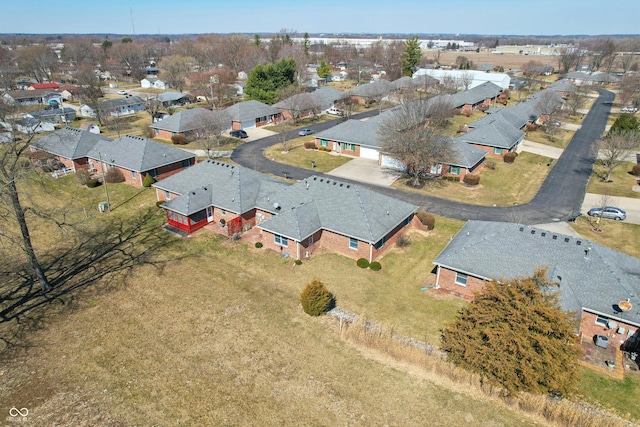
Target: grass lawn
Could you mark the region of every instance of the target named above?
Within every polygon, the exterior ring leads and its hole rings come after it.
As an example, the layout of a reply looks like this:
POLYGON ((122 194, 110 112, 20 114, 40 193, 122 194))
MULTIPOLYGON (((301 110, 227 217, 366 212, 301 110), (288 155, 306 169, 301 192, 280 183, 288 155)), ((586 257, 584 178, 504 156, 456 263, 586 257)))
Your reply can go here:
POLYGON ((458 135, 458 131, 463 125, 471 123, 487 115, 483 112, 476 109, 469 117, 462 115, 455 115, 448 119, 449 124, 443 133, 450 136, 454 137, 458 135))
MULTIPOLYGON (((65 265, 66 256, 80 262, 107 242, 129 241, 130 246, 107 252, 111 257, 97 260, 84 270, 57 285, 42 305, 21 317, 24 335, 18 336, 20 345, 1 353, 0 410, 7 413, 12 406, 29 408, 29 420, 36 425, 286 425, 423 425, 426 418, 436 427, 470 423, 478 425, 535 425, 534 420, 460 387, 450 389, 438 384, 424 371, 375 357, 341 339, 324 318, 311 318, 301 311, 297 297, 305 283, 316 277, 325 281, 342 308, 360 310, 373 321, 394 322, 398 331, 422 338, 436 336, 435 326, 453 315, 462 302, 439 300, 419 289, 431 266, 424 257, 433 257, 462 223, 438 218, 435 230, 428 236, 415 236, 411 247, 384 255, 380 272, 359 269, 353 260, 329 254, 318 254, 298 267, 273 252, 225 239, 204 230, 185 240, 176 239, 159 229, 161 214, 140 229, 135 218, 145 206, 154 209, 154 191, 133 189, 124 185, 112 185, 111 192, 116 208, 112 213, 88 218, 85 228, 45 250, 58 261, 47 270, 53 278, 65 265), (84 238, 91 248, 76 243, 84 238), (94 228, 102 231, 87 236, 94 228), (67 293, 55 293, 66 286, 67 293)), ((49 183, 56 196, 55 205, 66 206, 77 199, 93 205, 101 189, 83 189, 69 178, 49 183)), ((0 322, 0 336, 7 338, 18 325, 16 321, 0 322)), ((37 223, 38 250, 45 251, 41 235, 55 231, 37 223)), ((33 187, 34 203, 51 197, 33 187)), ((82 215, 82 203, 69 207, 76 215, 82 215)), ((5 275, 4 286, 12 279, 5 275)))
POLYGON ((580 368, 580 380, 579 387, 583 395, 590 401, 594 401, 603 406, 608 410, 612 410, 618 414, 628 419, 638 421, 640 420, 640 407, 637 403, 640 397, 640 377, 636 374, 626 374, 624 380, 620 381, 591 370, 584 368, 580 368))
POLYGON ((638 193, 632 191, 632 187, 637 184, 639 177, 634 176, 629 173, 635 163, 629 162, 625 162, 614 170, 612 174, 609 182, 604 182, 600 177, 605 175, 604 168, 596 163, 594 170, 588 182, 587 189, 587 193, 604 194, 612 196, 638 198, 638 193))
POLYGON ((539 128, 539 130, 526 132, 525 139, 535 142, 555 147, 564 149, 569 143, 573 137, 575 133, 574 131, 563 129, 557 129, 555 133, 552 138, 546 134, 539 128))
POLYGON ((411 182, 411 179, 403 178, 396 181, 393 185, 394 187, 467 203, 486 206, 490 205, 507 206, 526 203, 531 200, 551 169, 546 165, 549 158, 526 152, 522 152, 518 156, 514 164, 508 164, 498 159, 489 159, 485 161, 495 162, 495 170, 484 167, 480 173, 480 184, 474 187, 470 187, 460 182, 452 182, 438 179, 425 183, 422 188, 418 189, 406 184, 411 182))
POLYGON ((590 230, 595 226, 590 223, 591 218, 587 216, 581 216, 576 222, 571 224, 572 228, 585 238, 615 250, 640 258, 640 248, 637 243, 637 239, 640 234, 640 225, 611 220, 603 219, 600 223, 600 228, 603 232, 598 234, 590 230))
POLYGON ((282 144, 277 144, 268 148, 264 151, 264 155, 268 158, 277 162, 313 170, 320 172, 328 172, 350 161, 351 157, 336 155, 324 151, 316 150, 308 150, 304 148, 304 142, 314 141, 314 137, 311 135, 294 139, 289 141, 290 148, 286 153, 282 151, 282 144), (311 161, 315 161, 315 168, 312 168, 311 161))

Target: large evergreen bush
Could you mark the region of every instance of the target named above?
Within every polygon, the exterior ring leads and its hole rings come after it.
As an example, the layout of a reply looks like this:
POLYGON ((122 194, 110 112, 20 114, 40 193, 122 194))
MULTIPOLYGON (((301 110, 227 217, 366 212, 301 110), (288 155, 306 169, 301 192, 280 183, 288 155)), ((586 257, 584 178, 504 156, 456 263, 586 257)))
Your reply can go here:
POLYGON ((335 307, 335 297, 327 289, 322 281, 314 279, 305 286, 300 296, 300 302, 305 312, 306 313, 312 316, 318 316, 323 314, 335 307))

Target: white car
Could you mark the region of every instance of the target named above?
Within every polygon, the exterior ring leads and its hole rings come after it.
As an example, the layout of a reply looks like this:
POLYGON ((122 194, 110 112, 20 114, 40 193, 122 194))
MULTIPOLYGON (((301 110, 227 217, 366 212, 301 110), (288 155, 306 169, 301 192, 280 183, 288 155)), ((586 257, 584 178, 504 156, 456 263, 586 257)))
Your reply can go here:
POLYGON ((122 95, 127 95, 127 91, 123 90, 119 90, 118 89, 117 94, 122 95))
POLYGON ((343 114, 344 113, 340 110, 336 108, 329 108, 326 112, 327 114, 334 115, 342 116, 343 114))
POLYGON ((637 108, 635 107, 623 107, 621 110, 621 112, 635 113, 637 110, 637 108))

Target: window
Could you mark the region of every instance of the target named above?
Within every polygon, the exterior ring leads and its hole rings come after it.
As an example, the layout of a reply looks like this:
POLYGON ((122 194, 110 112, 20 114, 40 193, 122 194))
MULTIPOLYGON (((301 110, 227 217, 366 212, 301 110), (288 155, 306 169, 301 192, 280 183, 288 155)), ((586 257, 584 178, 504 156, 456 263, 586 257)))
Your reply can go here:
POLYGON ((160 134, 160 130, 158 128, 154 128, 153 130, 155 135, 159 135, 160 134))
POLYGON ((601 325, 603 326, 607 326, 608 322, 608 320, 606 317, 600 316, 598 315, 596 319, 595 324, 601 325))
POLYGON ((222 209, 220 209, 221 215, 226 216, 226 210, 222 209))
POLYGON ((288 245, 288 239, 282 236, 278 235, 274 235, 274 242, 279 245, 282 246, 287 247, 288 245))
POLYGON ((375 244, 375 248, 379 250, 379 249, 383 247, 386 241, 386 236, 379 241, 375 244))
POLYGON ((349 238, 349 248, 356 250, 358 249, 358 240, 354 238, 349 238))
POLYGON ((166 200, 170 200, 171 198, 171 193, 169 191, 165 191, 165 198, 166 200))
POLYGON ((153 177, 156 178, 158 175, 158 170, 155 168, 147 172, 153 177))
POLYGON ((320 142, 320 146, 324 147, 328 147, 328 140, 325 140, 321 139, 320 142))
POLYGON ((203 210, 193 214, 189 217, 191 221, 192 224, 198 223, 205 220, 206 218, 206 211, 203 210))
POLYGON ((342 149, 346 151, 355 151, 356 149, 356 145, 354 144, 346 143, 342 143, 342 149))
POLYGON ((182 166, 183 168, 187 168, 187 167, 191 166, 191 159, 186 159, 182 161, 182 166))
POLYGON ((460 167, 454 166, 450 166, 449 169, 449 173, 456 175, 459 175, 460 173, 460 167))
POLYGON ((131 178, 134 179, 136 178, 136 173, 135 171, 131 171, 131 178))
POLYGON ((459 285, 466 286, 467 284, 467 282, 468 276, 465 274, 457 272, 456 274, 455 283, 459 285))
POLYGON ((503 151, 503 149, 502 148, 494 147, 493 149, 493 153, 496 154, 501 155, 503 151))

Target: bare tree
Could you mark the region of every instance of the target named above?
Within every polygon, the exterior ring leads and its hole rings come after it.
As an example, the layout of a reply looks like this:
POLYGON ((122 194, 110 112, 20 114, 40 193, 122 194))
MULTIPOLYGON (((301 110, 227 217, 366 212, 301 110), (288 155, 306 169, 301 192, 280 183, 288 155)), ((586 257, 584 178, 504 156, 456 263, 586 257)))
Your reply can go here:
POLYGON ((451 94, 457 92, 458 88, 458 81, 453 76, 447 75, 442 77, 439 81, 439 83, 436 87, 436 91, 440 94, 451 94))
POLYGON ((76 76, 79 88, 78 95, 81 101, 87 105, 93 110, 100 125, 104 124, 102 113, 99 107, 100 100, 103 96, 102 89, 103 83, 94 72, 94 68, 87 64, 82 64, 78 69, 76 76))
POLYGON ((600 177, 605 182, 610 182, 613 171, 626 161, 625 160, 627 157, 638 145, 640 138, 637 131, 618 131, 620 132, 611 133, 597 143, 597 158, 596 163, 604 169, 604 173, 600 177))
POLYGON ((442 134, 438 128, 427 124, 427 119, 433 115, 433 103, 428 100, 418 100, 402 104, 391 111, 387 112, 387 116, 378 130, 379 137, 382 142, 381 147, 382 151, 403 163, 406 169, 406 173, 413 177, 412 185, 420 186, 420 174, 428 170, 437 163, 446 163, 450 157, 451 145, 451 138, 442 134))
POLYGON ((458 82, 459 86, 464 88, 464 90, 468 90, 470 86, 473 82, 473 74, 469 72, 463 72, 458 78, 458 82))
POLYGON ((189 63, 193 60, 190 58, 178 55, 174 55, 164 59, 160 65, 162 69, 165 81, 172 87, 180 91, 184 88, 186 76, 187 76, 190 70, 189 63))
POLYGON ((34 45, 21 48, 16 53, 16 59, 19 67, 25 72, 40 82, 47 80, 52 81, 54 72, 58 69, 59 63, 57 55, 47 45, 34 45))
POLYGON ((635 98, 637 98, 640 91, 640 78, 634 75, 630 74, 625 74, 621 79, 619 83, 618 98, 620 102, 623 106, 628 104, 635 98))
POLYGON ((565 106, 567 113, 572 116, 577 114, 577 111, 583 107, 586 102, 587 88, 584 86, 576 86, 575 90, 571 92, 567 96, 565 106))
MULTIPOLYGON (((26 160, 23 156, 28 150, 34 136, 32 133, 26 138, 11 138, 11 141, 5 142, 0 149, 0 189, 0 197, 10 209, 12 215, 6 217, 2 221, 15 221, 20 229, 20 236, 15 242, 25 253, 29 262, 31 272, 35 277, 43 291, 51 290, 51 286, 41 266, 32 242, 26 215, 27 210, 23 205, 21 200, 22 194, 20 190, 19 182, 24 179, 27 172, 26 160)), ((7 123, 12 121, 11 117, 15 117, 15 110, 0 100, 0 121, 7 123)), ((3 237, 8 237, 8 233, 3 229, 3 237)))
POLYGON ((300 87, 296 85, 291 85, 282 89, 281 94, 281 99, 280 103, 289 114, 293 122, 293 125, 297 124, 300 117, 304 112, 312 111, 316 107, 315 102, 310 94, 306 92, 300 87))
POLYGON ((553 137, 557 131, 560 125, 559 119, 560 107, 562 106, 563 100, 559 94, 552 90, 546 90, 541 92, 537 99, 536 105, 535 106, 536 110, 540 115, 539 121, 541 122, 541 126, 543 130, 549 137, 551 141, 553 141, 553 137))
POLYGON ((288 152, 290 147, 290 132, 294 127, 293 123, 289 120, 283 120, 279 125, 280 130, 276 137, 277 142, 281 144, 283 152, 288 152))
POLYGON ((64 47, 61 54, 62 60, 67 62, 67 63, 72 69, 76 68, 81 64, 86 64, 95 68, 99 55, 98 48, 95 48, 90 38, 79 37, 73 37, 65 41, 64 47))
POLYGON ((580 57, 576 48, 574 47, 562 47, 557 50, 558 60, 558 68, 560 73, 567 73, 573 68, 577 66, 580 60, 580 57))
POLYGON ((227 114, 220 111, 211 112, 207 110, 199 113, 195 119, 195 123, 199 125, 200 129, 196 132, 202 137, 200 143, 204 150, 206 150, 208 158, 212 156, 211 150, 212 151, 221 145, 222 138, 222 133, 231 127, 231 119, 227 114))

